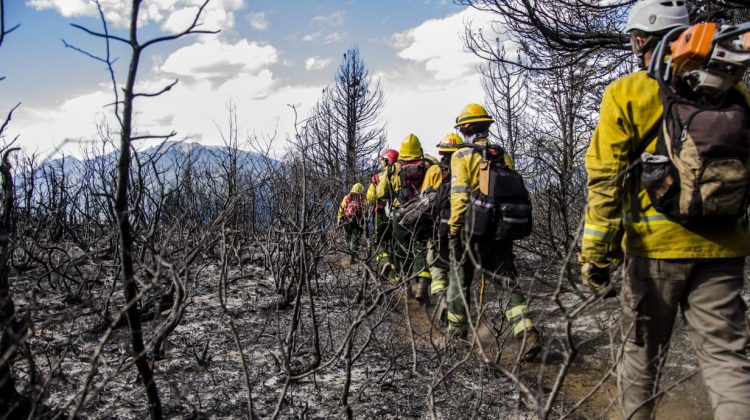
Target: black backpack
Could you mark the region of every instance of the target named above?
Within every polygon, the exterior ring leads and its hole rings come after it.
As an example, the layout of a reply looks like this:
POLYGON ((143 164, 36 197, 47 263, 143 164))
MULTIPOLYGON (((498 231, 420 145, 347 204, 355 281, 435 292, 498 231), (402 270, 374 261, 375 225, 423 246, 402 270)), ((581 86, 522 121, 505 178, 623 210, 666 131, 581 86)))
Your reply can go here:
POLYGON ((532 207, 529 193, 525 186, 521 175, 506 164, 504 158, 505 152, 503 148, 497 145, 478 146, 481 156, 479 173, 480 181, 479 190, 472 192, 466 216, 465 229, 470 237, 487 239, 506 240, 517 240, 529 236, 532 230, 532 207))

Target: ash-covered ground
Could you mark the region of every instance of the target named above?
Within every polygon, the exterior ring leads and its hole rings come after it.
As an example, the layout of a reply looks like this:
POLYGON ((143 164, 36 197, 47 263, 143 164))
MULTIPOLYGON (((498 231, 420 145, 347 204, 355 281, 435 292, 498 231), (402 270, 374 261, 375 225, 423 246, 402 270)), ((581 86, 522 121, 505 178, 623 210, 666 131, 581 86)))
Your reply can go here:
MULTIPOLYGON (((533 317, 542 330, 545 350, 539 362, 520 364, 515 361, 516 344, 502 320, 501 294, 487 286, 475 344, 445 342, 434 301, 427 308, 405 298, 404 289, 380 282, 361 264, 350 265, 342 255, 330 255, 320 262, 317 276, 290 290, 300 290, 299 298, 285 299, 276 292, 279 282, 263 266, 262 254, 252 247, 243 258, 229 261, 223 285, 220 261, 207 257, 189 267, 184 284, 188 298, 184 314, 167 340, 159 359, 150 358, 166 418, 248 418, 250 406, 258 418, 330 418, 351 416, 361 418, 538 418, 541 413, 550 417, 595 418, 613 416, 616 391, 612 367, 619 347, 617 299, 610 299, 591 305, 570 319, 570 314, 584 304, 583 297, 568 291, 554 299, 555 280, 541 281, 531 276, 520 280, 530 292, 533 317), (242 365, 243 357, 249 381, 249 391, 242 365)), ((32 328, 13 365, 18 389, 38 402, 37 414, 44 417, 67 416, 80 402, 87 378, 91 379, 77 414, 84 418, 148 418, 145 392, 132 361, 127 323, 121 323, 104 338, 123 305, 117 271, 107 263, 83 258, 74 269, 80 276, 63 279, 31 271, 12 279, 13 295, 18 313, 31 318, 32 328)), ((672 418, 710 418, 710 408, 687 337, 678 327, 662 384, 668 391, 660 401, 659 413, 672 418)), ((169 315, 168 301, 159 311, 144 306, 143 329, 149 350, 153 336, 169 315)), ((158 275, 140 279, 142 289, 150 289, 143 297, 166 295, 170 284, 158 275)))

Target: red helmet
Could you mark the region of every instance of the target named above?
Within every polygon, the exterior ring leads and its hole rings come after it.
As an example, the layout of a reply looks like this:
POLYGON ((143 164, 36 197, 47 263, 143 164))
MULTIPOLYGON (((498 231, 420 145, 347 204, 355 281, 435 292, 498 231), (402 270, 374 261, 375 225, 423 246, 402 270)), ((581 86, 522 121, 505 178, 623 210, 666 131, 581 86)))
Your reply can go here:
POLYGON ((388 164, 392 164, 396 162, 397 161, 399 156, 399 152, 397 150, 391 149, 386 149, 380 154, 380 158, 386 160, 388 164))

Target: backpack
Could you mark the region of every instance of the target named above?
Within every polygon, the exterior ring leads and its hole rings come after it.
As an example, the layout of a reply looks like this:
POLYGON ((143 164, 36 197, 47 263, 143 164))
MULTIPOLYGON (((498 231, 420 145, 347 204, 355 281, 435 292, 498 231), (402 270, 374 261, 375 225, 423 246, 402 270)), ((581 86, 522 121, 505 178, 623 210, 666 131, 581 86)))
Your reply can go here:
POLYGON ((350 220, 357 219, 362 217, 362 198, 360 194, 356 194, 354 195, 350 194, 349 199, 345 207, 343 212, 344 216, 350 220))
MULTIPOLYGON (((712 103, 690 99, 660 83, 660 94, 664 110, 662 118, 630 158, 634 161, 641 157, 638 176, 655 209, 671 220, 687 226, 725 225, 734 223, 745 214, 750 190, 750 108, 741 93, 734 89, 712 103), (656 137, 656 149, 653 154, 644 153, 645 147, 656 137)), ((639 200, 637 183, 633 182, 632 205, 634 221, 638 221, 639 200)))
POLYGON ((465 228, 470 237, 503 240, 515 240, 524 238, 530 235, 532 228, 532 208, 529 193, 525 186, 521 175, 506 164, 504 158, 505 152, 503 148, 497 145, 477 146, 481 150, 482 158, 479 163, 479 190, 472 192, 466 215, 465 228))
POLYGON ((424 159, 419 159, 401 163, 401 166, 399 170, 400 186, 397 197, 401 205, 404 205, 419 195, 426 172, 426 165, 424 159))

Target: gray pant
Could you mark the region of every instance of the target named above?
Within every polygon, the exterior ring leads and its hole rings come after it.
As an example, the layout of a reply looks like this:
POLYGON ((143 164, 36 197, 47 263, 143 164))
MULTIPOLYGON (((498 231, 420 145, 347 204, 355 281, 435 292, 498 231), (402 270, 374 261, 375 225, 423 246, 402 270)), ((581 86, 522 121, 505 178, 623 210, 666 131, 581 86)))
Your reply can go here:
POLYGON ((709 394, 716 419, 750 419, 750 360, 747 353, 750 332, 745 303, 740 295, 743 285, 744 258, 660 260, 629 256, 625 260, 621 300, 623 313, 622 320, 622 333, 625 344, 623 357, 618 367, 618 381, 624 418, 647 419, 653 415, 654 405, 653 396, 657 393, 659 371, 665 360, 678 308, 682 311, 690 340, 697 355, 699 366, 709 394))

